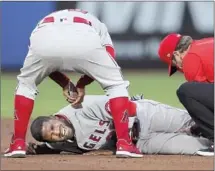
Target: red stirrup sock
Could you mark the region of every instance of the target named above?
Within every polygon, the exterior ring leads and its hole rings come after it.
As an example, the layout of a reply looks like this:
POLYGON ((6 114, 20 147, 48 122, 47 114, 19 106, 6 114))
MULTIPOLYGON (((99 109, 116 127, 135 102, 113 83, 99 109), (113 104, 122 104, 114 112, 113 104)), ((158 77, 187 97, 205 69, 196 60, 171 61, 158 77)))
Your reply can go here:
POLYGON ((19 139, 23 139, 25 140, 27 129, 30 117, 33 110, 34 104, 34 100, 30 99, 20 95, 15 95, 14 105, 15 109, 14 114, 14 140, 18 138, 19 139))
POLYGON ((128 120, 129 122, 128 115, 128 109, 127 111, 128 105, 128 97, 118 97, 109 100, 110 108, 114 122, 116 132, 117 136, 117 139, 123 139, 127 141, 129 144, 130 139, 129 137, 128 120))

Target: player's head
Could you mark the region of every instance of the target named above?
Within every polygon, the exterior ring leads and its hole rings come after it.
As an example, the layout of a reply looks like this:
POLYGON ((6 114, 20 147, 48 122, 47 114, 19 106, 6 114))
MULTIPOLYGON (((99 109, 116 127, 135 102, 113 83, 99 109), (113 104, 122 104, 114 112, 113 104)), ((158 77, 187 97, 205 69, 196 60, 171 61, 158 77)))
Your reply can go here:
POLYGON ((72 128, 72 125, 65 120, 59 117, 55 116, 39 116, 32 122, 30 130, 32 135, 37 141, 44 142, 53 142, 64 141, 73 137, 74 136, 74 132, 72 128))
POLYGON ((175 33, 174 33, 167 35, 161 42, 158 51, 158 52, 160 59, 167 63, 169 66, 169 76, 170 76, 176 72, 177 70, 181 70, 182 72, 182 67, 183 63, 182 63, 184 55, 186 54, 189 47, 192 42, 192 38, 190 36, 186 36, 175 33))

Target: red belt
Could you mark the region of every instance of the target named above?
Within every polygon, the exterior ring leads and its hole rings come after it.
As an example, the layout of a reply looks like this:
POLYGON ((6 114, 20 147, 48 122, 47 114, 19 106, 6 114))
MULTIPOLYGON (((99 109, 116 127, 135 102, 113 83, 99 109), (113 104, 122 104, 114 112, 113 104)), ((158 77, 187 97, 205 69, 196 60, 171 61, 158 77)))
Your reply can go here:
MULTIPOLYGON (((72 22, 77 23, 81 23, 86 24, 92 26, 91 22, 83 18, 79 17, 74 17, 72 22)), ((44 19, 41 24, 46 23, 51 23, 55 22, 55 21, 54 17, 48 17, 44 18, 44 19)), ((61 22, 63 22, 64 20, 68 20, 66 19, 60 19, 61 22)))

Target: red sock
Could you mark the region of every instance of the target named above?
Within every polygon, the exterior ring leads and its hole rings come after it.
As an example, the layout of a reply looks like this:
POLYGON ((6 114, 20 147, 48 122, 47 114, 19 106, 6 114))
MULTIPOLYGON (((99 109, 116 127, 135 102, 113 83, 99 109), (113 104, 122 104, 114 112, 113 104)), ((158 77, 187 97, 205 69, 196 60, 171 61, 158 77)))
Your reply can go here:
POLYGON ((129 136, 128 121, 128 113, 127 109, 128 105, 128 98, 126 97, 117 97, 119 98, 114 98, 109 100, 109 105, 112 115, 114 121, 115 129, 117 137, 117 139, 123 139, 129 142, 130 140, 129 136))
POLYGON ((133 102, 129 100, 128 105, 128 109, 129 117, 133 117, 136 116, 136 103, 133 102))
POLYGON ((20 139, 24 139, 25 140, 27 129, 29 121, 33 108, 34 104, 34 100, 30 99, 20 95, 15 95, 15 99, 14 104, 15 108, 14 117, 14 140, 18 138, 20 139))

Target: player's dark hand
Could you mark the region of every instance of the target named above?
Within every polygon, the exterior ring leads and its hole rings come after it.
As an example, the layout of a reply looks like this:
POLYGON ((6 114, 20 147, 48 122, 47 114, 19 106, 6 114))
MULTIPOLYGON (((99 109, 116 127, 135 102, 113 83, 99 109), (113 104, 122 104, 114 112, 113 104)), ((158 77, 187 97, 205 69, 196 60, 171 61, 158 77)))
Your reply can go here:
POLYGON ((26 153, 28 155, 34 155, 38 153, 36 153, 37 145, 38 144, 30 142, 27 144, 27 148, 26 153))
POLYGON ((77 93, 77 97, 75 101, 73 103, 72 101, 72 106, 76 108, 80 106, 84 99, 85 93, 85 88, 83 87, 79 88, 79 87, 76 88, 78 95, 77 93))
POLYGON ((66 99, 69 103, 71 103, 75 102, 75 101, 77 98, 78 94, 76 88, 72 82, 70 81, 63 89, 63 94, 66 99))

